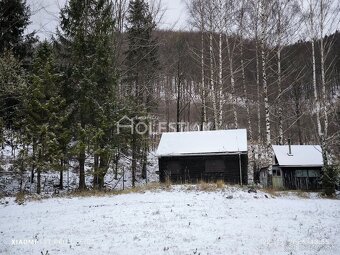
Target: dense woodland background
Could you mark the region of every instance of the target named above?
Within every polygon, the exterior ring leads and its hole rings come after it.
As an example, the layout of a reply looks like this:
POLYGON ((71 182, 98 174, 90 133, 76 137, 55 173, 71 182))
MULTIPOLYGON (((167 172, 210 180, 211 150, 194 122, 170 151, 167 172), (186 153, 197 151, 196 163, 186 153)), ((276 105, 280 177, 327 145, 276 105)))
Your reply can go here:
MULTIPOLYGON (((247 128, 249 143, 249 163, 250 182, 258 169, 270 165, 272 144, 286 144, 288 138, 295 144, 321 144, 326 165, 338 165, 340 152, 340 102, 340 62, 339 3, 335 0, 306 1, 290 0, 261 0, 223 1, 191 0, 186 2, 191 19, 187 31, 166 31, 158 29, 156 21, 162 16, 162 9, 157 1, 149 3, 142 0, 71 0, 60 12, 60 23, 53 38, 42 41, 33 33, 28 34, 24 31, 30 21, 30 11, 24 0, 0 0, 0 128, 2 148, 6 145, 12 148, 11 173, 29 176, 31 182, 36 182, 37 193, 41 192, 41 174, 47 171, 60 172, 59 188, 63 190, 63 177, 65 170, 71 167, 79 176, 79 189, 86 189, 85 175, 93 175, 92 188, 105 188, 104 178, 109 168, 115 168, 119 173, 118 162, 121 157, 128 158, 133 187, 137 178, 147 178, 148 156, 157 146, 160 134, 116 133, 116 122, 125 115, 134 118, 135 127, 142 121, 150 121, 155 127, 158 122, 177 123, 176 131, 191 130, 196 123, 200 129, 247 128), (92 163, 89 169, 85 167, 88 160, 92 163), (184 127, 180 122, 189 123, 184 127)), ((164 131, 170 131, 168 124, 164 131)))

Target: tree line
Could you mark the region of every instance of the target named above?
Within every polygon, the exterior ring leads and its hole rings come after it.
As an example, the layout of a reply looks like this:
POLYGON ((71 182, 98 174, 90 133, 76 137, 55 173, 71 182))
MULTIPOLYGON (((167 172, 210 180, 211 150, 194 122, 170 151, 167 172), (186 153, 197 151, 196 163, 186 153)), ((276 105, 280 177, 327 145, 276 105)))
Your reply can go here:
POLYGON ((33 34, 24 35, 24 29, 28 25, 30 13, 26 4, 22 0, 2 1, 1 33, 0 86, 2 143, 8 142, 14 146, 19 146, 19 153, 16 157, 16 169, 20 172, 30 171, 31 179, 37 181, 37 193, 40 189, 40 173, 50 169, 61 172, 59 188, 63 188, 63 172, 70 167, 70 160, 76 161, 79 175, 79 189, 86 189, 85 175, 92 174, 94 188, 103 188, 105 174, 124 154, 130 159, 133 187, 138 177, 147 178, 148 153, 154 149, 159 137, 126 132, 115 134, 115 124, 123 116, 132 117, 134 129, 141 120, 136 116, 155 116, 157 120, 167 122, 166 131, 170 131, 170 123, 177 123, 176 130, 183 131, 182 122, 198 123, 199 129, 247 128, 250 147, 249 161, 250 182, 255 177, 258 169, 271 164, 271 144, 285 144, 288 138, 299 144, 321 144, 326 165, 338 163, 339 157, 339 105, 340 35, 337 29, 339 22, 339 5, 337 1, 329 0, 313 1, 287 0, 255 1, 189 0, 187 4, 190 31, 165 31, 158 28, 156 23, 159 5, 150 5, 142 0, 131 1, 123 0, 72 0, 60 11, 60 22, 55 36, 48 41, 39 42, 33 34), (7 29, 13 26, 13 16, 19 13, 21 22, 14 22, 17 29, 7 29), (92 165, 90 173, 86 173, 86 161, 90 161, 92 165))
MULTIPOLYGON (((144 0, 132 1, 125 8, 124 27, 118 19, 123 7, 123 1, 95 0, 71 0, 60 11, 60 21, 56 35, 48 41, 38 41, 33 32, 28 39, 22 34, 29 23, 30 11, 25 1, 19 0, 1 1, 1 26, 3 30, 1 34, 1 117, 2 143, 8 143, 19 152, 16 156, 16 170, 22 173, 30 171, 31 182, 36 181, 37 193, 41 193, 41 173, 48 170, 60 171, 59 188, 63 189, 63 172, 68 169, 70 160, 76 161, 79 175, 79 189, 86 189, 86 159, 92 162, 93 188, 104 188, 104 177, 112 163, 117 161, 120 153, 128 153, 132 147, 132 169, 136 168, 137 162, 145 160, 148 147, 148 138, 127 133, 119 135, 115 133, 115 122, 125 115, 133 117, 150 112, 153 81, 157 68, 157 49, 155 40, 152 36, 155 26, 149 6, 144 0), (20 51, 22 43, 29 45, 26 51, 20 51), (122 36, 126 43, 126 47, 122 48, 122 36)), ((133 187, 135 180, 135 173, 133 173, 133 187)))

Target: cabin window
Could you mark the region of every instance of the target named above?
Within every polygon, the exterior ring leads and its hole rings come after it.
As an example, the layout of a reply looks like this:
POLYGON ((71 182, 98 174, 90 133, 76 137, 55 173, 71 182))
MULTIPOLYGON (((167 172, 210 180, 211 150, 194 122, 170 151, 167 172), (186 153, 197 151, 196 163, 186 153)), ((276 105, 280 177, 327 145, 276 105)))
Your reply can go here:
POLYGON ((225 165, 224 160, 220 159, 217 159, 213 160, 206 160, 205 163, 205 171, 208 172, 224 172, 225 170, 225 165))
POLYGON ((172 174, 180 174, 181 172, 181 165, 180 161, 170 161, 169 163, 168 161, 167 168, 167 172, 171 173, 172 174))
POLYGON ((295 175, 297 177, 308 177, 308 170, 296 170, 295 175))
POLYGON ((273 172, 273 176, 281 176, 281 173, 280 169, 274 169, 273 172))
POLYGON ((296 170, 295 175, 297 177, 319 177, 320 173, 318 170, 314 169, 308 169, 310 170, 305 169, 307 170, 296 170))

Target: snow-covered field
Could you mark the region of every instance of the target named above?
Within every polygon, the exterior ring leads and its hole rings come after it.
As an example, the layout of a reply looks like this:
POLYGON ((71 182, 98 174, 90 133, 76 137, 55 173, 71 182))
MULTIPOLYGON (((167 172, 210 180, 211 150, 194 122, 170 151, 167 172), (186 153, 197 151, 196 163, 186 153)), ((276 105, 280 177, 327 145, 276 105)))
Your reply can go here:
POLYGON ((251 193, 234 187, 210 192, 198 191, 193 187, 187 191, 185 186, 176 186, 169 190, 157 190, 135 193, 97 197, 54 198, 27 202, 23 205, 16 204, 13 199, 5 198, 0 206, 0 254, 50 254, 150 254, 295 254, 340 254, 340 200, 316 198, 306 199, 291 195, 276 197, 261 192, 251 193))

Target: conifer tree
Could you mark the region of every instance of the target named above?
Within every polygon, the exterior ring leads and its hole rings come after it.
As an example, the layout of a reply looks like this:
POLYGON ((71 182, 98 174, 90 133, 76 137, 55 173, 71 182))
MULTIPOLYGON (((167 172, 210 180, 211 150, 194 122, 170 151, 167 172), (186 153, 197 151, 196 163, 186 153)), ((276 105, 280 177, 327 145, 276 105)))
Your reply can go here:
POLYGON ((32 44, 36 41, 35 32, 24 35, 24 31, 30 22, 29 20, 31 13, 26 1, 22 0, 1 0, 0 3, 0 54, 2 54, 6 51, 12 51, 15 56, 21 60, 22 60, 33 52, 32 44))
POLYGON ((104 184, 104 177, 109 165, 110 151, 114 145, 112 134, 112 128, 114 121, 114 114, 116 78, 113 55, 114 39, 114 33, 113 6, 111 1, 107 0, 101 0, 97 1, 93 0, 71 0, 61 12, 61 31, 59 34, 59 41, 68 55, 68 76, 66 81, 69 85, 68 90, 68 96, 67 100, 71 109, 73 109, 72 116, 72 127, 74 143, 73 152, 77 157, 79 165, 79 189, 85 189, 85 162, 86 152, 94 155, 94 186, 101 188, 104 184))
POLYGON ((61 147, 60 136, 62 137, 61 133, 56 131, 62 125, 63 111, 63 100, 58 94, 58 85, 59 76, 55 68, 54 59, 52 49, 48 42, 44 41, 37 49, 33 62, 32 73, 29 78, 29 83, 24 101, 25 114, 22 123, 22 133, 24 134, 26 143, 32 145, 32 153, 31 157, 32 167, 32 172, 36 170, 37 176, 37 193, 41 193, 41 172, 54 166, 56 161, 61 157, 57 148, 61 147))
POLYGON ((11 129, 14 128, 15 122, 22 107, 22 99, 26 85, 25 75, 20 62, 15 57, 11 51, 6 51, 0 58, 0 116, 3 128, 11 129))
MULTIPOLYGON (((143 0, 136 0, 129 3, 127 32, 128 38, 128 49, 126 53, 127 58, 126 65, 126 70, 127 94, 130 95, 131 109, 131 115, 134 116, 148 114, 155 105, 155 99, 153 98, 154 88, 158 67, 157 42, 153 36, 153 31, 155 30, 156 26, 147 3, 143 0)), ((137 162, 137 159, 141 159, 143 168, 142 171, 142 177, 146 178, 146 172, 148 140, 147 134, 143 137, 133 132, 131 139, 132 161, 132 186, 135 186, 135 178, 137 162)), ((137 124, 138 120, 133 121, 135 127, 137 124)))

